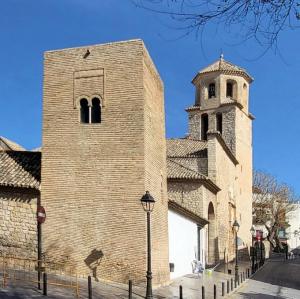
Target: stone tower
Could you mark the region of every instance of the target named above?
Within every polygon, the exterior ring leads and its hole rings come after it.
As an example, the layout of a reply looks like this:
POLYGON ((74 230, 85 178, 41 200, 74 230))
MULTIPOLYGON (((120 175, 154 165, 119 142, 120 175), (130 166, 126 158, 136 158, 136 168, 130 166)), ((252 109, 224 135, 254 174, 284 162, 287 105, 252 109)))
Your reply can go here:
POLYGON ((222 57, 198 73, 192 81, 195 87, 195 105, 187 109, 189 116, 189 138, 207 140, 208 146, 208 175, 221 189, 217 196, 217 203, 208 213, 208 218, 216 219, 216 223, 211 220, 213 233, 210 232, 208 248, 209 255, 208 259, 212 264, 216 262, 213 257, 214 253, 220 259, 232 258, 234 254, 234 246, 232 225, 235 218, 240 224, 240 229, 238 235, 241 240, 240 244, 245 247, 251 245, 251 236, 249 232, 252 224, 252 123, 253 117, 249 112, 249 86, 253 80, 245 70, 226 61, 222 57))
POLYGON ((139 200, 148 189, 156 201, 152 217, 152 247, 154 283, 159 284, 169 281, 167 214, 168 209, 166 179, 166 150, 163 84, 141 39, 131 41, 114 43, 46 52, 44 58, 43 138, 42 181, 41 201, 47 212, 47 219, 43 227, 43 250, 47 257, 62 263, 73 263, 79 273, 92 275, 101 279, 123 282, 133 279, 136 283, 145 277, 146 265, 146 215, 139 200))

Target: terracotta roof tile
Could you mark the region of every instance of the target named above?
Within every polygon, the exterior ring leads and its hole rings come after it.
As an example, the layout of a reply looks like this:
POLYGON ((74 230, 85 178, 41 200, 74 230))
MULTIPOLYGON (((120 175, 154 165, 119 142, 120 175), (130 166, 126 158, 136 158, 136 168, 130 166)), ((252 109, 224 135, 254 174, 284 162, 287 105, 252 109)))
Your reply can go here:
POLYGON ((222 72, 236 74, 240 74, 245 76, 249 81, 253 81, 253 78, 249 75, 245 69, 231 63, 227 61, 222 58, 221 58, 216 61, 198 72, 198 73, 194 79, 200 74, 204 74, 212 72, 222 72))
POLYGON ((32 188, 39 189, 40 185, 41 171, 41 152, 17 151, 2 151, 0 154, 0 186, 22 187, 27 188, 32 188))
POLYGON ((207 179, 207 177, 201 174, 200 173, 190 169, 171 159, 167 159, 167 177, 170 179, 207 179))
POLYGON ((170 157, 202 157, 204 153, 205 155, 205 151, 207 148, 207 143, 206 141, 190 139, 167 139, 167 156, 170 157))
POLYGON ((0 136, 0 151, 3 150, 8 150, 21 151, 25 151, 25 148, 24 148, 18 144, 2 136, 0 136))

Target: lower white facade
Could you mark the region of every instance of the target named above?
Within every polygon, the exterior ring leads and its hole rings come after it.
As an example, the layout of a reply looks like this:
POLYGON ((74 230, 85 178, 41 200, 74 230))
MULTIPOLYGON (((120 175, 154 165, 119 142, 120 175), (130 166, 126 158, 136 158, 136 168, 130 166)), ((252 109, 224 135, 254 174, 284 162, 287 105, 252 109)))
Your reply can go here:
POLYGON ((286 215, 289 226, 286 231, 288 235, 288 239, 287 242, 290 250, 292 250, 296 248, 300 248, 300 202, 298 202, 294 204, 294 209, 286 215))
POLYGON ((171 279, 188 274, 193 273, 193 269, 192 265, 193 261, 200 261, 203 266, 205 265, 205 258, 206 254, 205 250, 206 246, 205 234, 204 230, 199 227, 196 222, 169 209, 168 214, 168 221, 169 243, 169 260, 170 264, 174 264, 174 271, 170 273, 171 275, 171 279))

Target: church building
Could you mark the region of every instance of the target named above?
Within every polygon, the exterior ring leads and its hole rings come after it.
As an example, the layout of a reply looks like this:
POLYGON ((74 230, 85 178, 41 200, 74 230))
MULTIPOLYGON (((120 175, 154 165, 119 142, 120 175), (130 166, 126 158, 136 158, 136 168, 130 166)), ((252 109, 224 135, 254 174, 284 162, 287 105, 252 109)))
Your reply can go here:
POLYGON ((141 204, 141 198, 148 190, 156 201, 151 216, 152 260, 153 283, 160 286, 176 277, 192 273, 193 261, 199 261, 207 267, 232 260, 234 256, 234 234, 232 226, 235 219, 241 225, 238 234, 240 252, 246 252, 251 244, 252 206, 252 122, 254 118, 249 111, 249 88, 253 80, 247 71, 226 61, 223 57, 197 73, 192 80, 195 90, 195 98, 187 109, 189 128, 188 135, 182 138, 166 139, 165 128, 164 85, 141 39, 45 52, 44 58, 43 115, 43 135, 42 148, 34 151, 29 151, 0 136, 0 205, 1 209, 0 232, 0 249, 4 254, 36 257, 36 224, 35 215, 37 206, 42 204, 48 217, 42 227, 42 255, 49 260, 74 265, 79 274, 86 275, 92 274, 95 278, 125 283, 130 279, 137 283, 145 280, 147 253, 147 238, 146 215, 141 204), (15 216, 12 222, 11 210, 15 216))

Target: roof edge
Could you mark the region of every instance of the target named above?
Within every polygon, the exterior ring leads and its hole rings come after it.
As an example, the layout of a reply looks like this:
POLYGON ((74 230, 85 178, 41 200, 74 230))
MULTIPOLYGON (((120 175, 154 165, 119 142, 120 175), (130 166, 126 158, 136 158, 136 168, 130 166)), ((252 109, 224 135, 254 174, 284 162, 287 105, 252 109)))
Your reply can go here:
POLYGON ((210 222, 206 219, 199 216, 187 209, 183 207, 174 201, 169 199, 168 201, 168 205, 169 209, 179 213, 184 216, 194 221, 203 227, 210 222))
POLYGON ((239 162, 235 156, 232 152, 227 145, 219 132, 220 131, 216 131, 210 130, 206 133, 209 135, 215 136, 216 138, 219 142, 222 147, 227 155, 234 164, 235 165, 239 164, 239 162))

